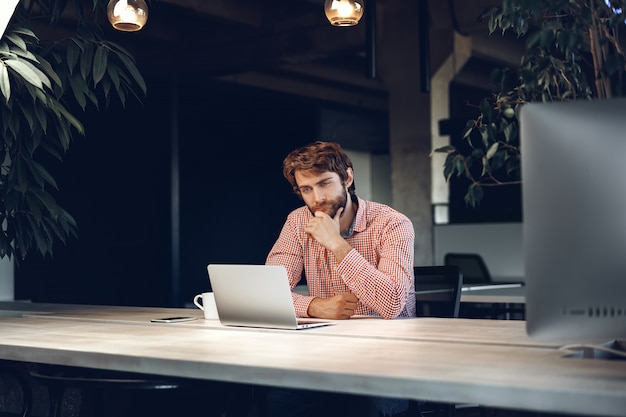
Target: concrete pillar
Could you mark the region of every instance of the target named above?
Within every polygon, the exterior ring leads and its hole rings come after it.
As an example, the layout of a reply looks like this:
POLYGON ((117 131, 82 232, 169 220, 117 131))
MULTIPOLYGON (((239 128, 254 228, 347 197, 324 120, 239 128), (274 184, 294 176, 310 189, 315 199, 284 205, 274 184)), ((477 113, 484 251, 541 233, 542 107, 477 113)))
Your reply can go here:
MULTIPOLYGON (((431 135, 432 150, 448 145, 451 137, 439 135, 439 121, 450 119, 450 99, 449 88, 451 82, 471 57, 472 51, 472 45, 471 38, 462 36, 454 33, 454 50, 434 73, 432 77, 431 90, 431 135)), ((448 223, 449 186, 443 174, 443 165, 447 154, 433 153, 431 161, 432 169, 431 175, 432 181, 432 201, 434 208, 433 212, 435 223, 448 223)))
POLYGON ((384 81, 389 93, 390 151, 392 195, 392 206, 407 215, 413 223, 416 232, 415 249, 415 265, 431 265, 433 261, 433 227, 431 203, 431 105, 430 94, 421 91, 419 65, 420 61, 418 17, 418 0, 381 0, 378 4, 378 76, 384 81))

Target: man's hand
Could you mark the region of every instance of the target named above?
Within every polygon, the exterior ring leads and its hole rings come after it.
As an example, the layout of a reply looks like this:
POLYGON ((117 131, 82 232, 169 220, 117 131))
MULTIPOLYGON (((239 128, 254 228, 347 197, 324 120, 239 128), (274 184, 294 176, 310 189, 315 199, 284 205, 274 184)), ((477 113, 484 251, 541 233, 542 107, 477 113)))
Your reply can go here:
POLYGON ((329 215, 322 211, 316 211, 313 218, 309 221, 308 225, 303 230, 323 246, 330 250, 329 245, 341 239, 339 221, 343 208, 340 208, 333 219, 329 215))
POLYGON ((340 230, 339 221, 343 208, 340 208, 333 219, 327 214, 321 211, 316 211, 315 215, 304 229, 304 232, 308 234, 321 245, 332 252, 338 262, 341 262, 352 248, 340 234, 340 230))
POLYGON ((355 295, 350 293, 346 293, 342 294, 339 294, 330 298, 314 298, 308 308, 308 315, 313 317, 337 320, 340 319, 348 319, 354 315, 359 301, 355 295))

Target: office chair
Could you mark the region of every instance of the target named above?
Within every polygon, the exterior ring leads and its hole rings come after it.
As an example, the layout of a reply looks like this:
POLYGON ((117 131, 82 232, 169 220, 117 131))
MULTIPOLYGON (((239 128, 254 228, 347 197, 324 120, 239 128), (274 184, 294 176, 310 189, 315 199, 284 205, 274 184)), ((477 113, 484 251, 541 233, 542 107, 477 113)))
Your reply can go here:
MULTIPOLYGON (((461 289, 463 281, 463 276, 459 268, 453 265, 445 266, 414 266, 417 317, 432 317, 459 318, 461 289)), ((418 403, 412 401, 409 409, 418 410, 418 415, 424 417, 452 417, 456 408, 453 403, 423 402, 418 403)))
POLYGON ((444 265, 453 265, 458 267, 461 271, 463 275, 463 284, 483 284, 492 283, 492 277, 481 255, 473 253, 447 253, 444 257, 444 265))
POLYGON ((4 401, 0 401, 4 407, 0 407, 0 417, 28 417, 32 408, 33 400, 31 387, 24 372, 24 370, 12 365, 7 361, 0 361, 0 386, 3 390, 0 393, 0 400, 4 394, 4 401))
POLYGON ((416 300, 418 317, 435 317, 458 318, 459 314, 460 304, 461 289, 463 281, 463 275, 457 266, 449 265, 447 266, 424 266, 414 267, 416 300))
MULTIPOLYGON (((463 284, 495 284, 489 271, 481 255, 473 253, 447 253, 444 257, 444 265, 456 265, 461 271, 463 275, 463 284)), ((513 314, 517 316, 525 314, 523 308, 509 306, 508 303, 474 303, 470 304, 464 303, 462 307, 461 316, 465 318, 502 319, 509 317, 513 314)))
MULTIPOLYGON (((106 417, 110 415, 123 416, 141 416, 145 415, 160 416, 195 414, 201 409, 206 415, 206 407, 198 398, 206 398, 206 393, 217 389, 208 381, 198 381, 181 378, 173 378, 125 372, 98 370, 77 367, 46 365, 41 364, 38 369, 30 371, 30 376, 36 384, 47 388, 49 401, 47 417, 60 417, 67 413, 67 408, 77 407, 65 398, 73 390, 78 393, 78 410, 80 414, 92 415, 96 417, 106 417)), ((222 411, 217 410, 209 417, 218 417, 222 411)))

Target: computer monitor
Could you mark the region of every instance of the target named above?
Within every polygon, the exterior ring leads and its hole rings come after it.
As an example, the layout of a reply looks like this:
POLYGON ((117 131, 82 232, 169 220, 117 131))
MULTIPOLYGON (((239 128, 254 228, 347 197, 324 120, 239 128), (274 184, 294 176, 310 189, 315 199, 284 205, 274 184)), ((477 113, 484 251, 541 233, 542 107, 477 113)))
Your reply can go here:
POLYGON ((526 288, 526 325, 529 336, 543 340, 594 343, 604 340, 626 340, 626 99, 620 99, 524 104, 520 114, 524 264, 526 288))

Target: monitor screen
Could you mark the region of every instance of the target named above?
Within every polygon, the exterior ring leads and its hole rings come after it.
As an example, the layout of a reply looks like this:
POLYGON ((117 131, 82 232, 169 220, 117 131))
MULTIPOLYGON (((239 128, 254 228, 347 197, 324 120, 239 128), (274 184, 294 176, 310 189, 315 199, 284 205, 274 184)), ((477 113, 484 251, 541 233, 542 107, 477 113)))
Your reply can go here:
POLYGON ((626 339, 626 98, 605 100, 544 103, 531 103, 523 106, 520 113, 523 213, 524 266, 526 287, 526 321, 528 335, 538 339, 584 343, 596 343, 601 340, 626 339))

